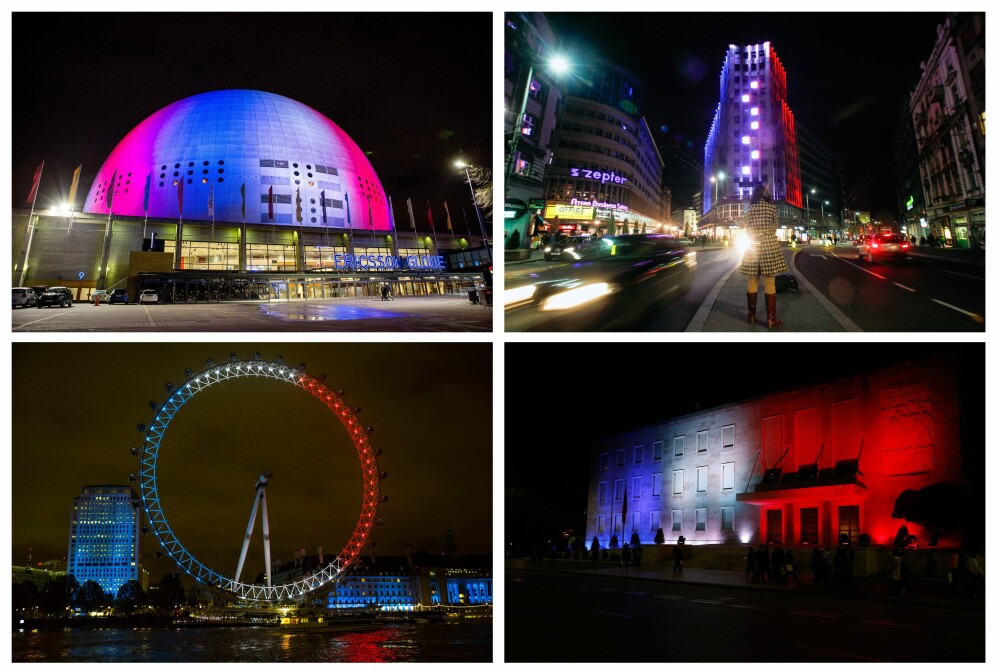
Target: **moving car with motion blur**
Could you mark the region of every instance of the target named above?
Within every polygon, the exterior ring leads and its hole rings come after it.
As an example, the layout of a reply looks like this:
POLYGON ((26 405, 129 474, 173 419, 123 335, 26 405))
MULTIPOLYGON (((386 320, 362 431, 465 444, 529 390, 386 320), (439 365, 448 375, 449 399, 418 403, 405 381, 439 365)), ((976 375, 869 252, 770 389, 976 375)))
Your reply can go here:
POLYGON ((37 308, 49 306, 72 307, 73 303, 72 292, 67 287, 57 286, 50 287, 37 298, 37 308))
POLYGON ((543 247, 543 256, 546 261, 574 261, 580 259, 580 252, 591 243, 592 239, 589 237, 564 237, 552 241, 543 247))
POLYGON ((868 234, 857 246, 858 260, 866 260, 870 263, 892 259, 904 260, 908 258, 910 247, 909 241, 904 235, 897 233, 868 234))
POLYGON ((696 259, 696 252, 671 237, 659 233, 600 237, 578 251, 579 259, 571 263, 531 274, 504 289, 505 326, 508 331, 617 331, 640 330, 653 314, 687 291, 692 280, 696 259))

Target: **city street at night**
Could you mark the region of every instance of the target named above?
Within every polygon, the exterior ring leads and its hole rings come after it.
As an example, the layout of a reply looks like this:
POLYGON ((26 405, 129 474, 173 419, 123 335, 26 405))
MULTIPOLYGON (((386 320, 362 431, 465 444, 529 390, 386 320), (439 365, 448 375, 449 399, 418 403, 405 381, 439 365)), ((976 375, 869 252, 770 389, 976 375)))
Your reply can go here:
POLYGON ((511 662, 969 662, 985 661, 985 619, 983 598, 952 595, 941 580, 925 595, 899 602, 889 596, 885 578, 871 578, 855 592, 838 593, 812 585, 811 576, 803 580, 803 587, 751 585, 740 571, 686 569, 680 576, 672 574, 669 564, 625 570, 607 561, 594 571, 589 561, 560 561, 530 568, 525 562, 507 561, 505 656, 511 662), (537 632, 546 632, 545 641, 538 640, 537 632))

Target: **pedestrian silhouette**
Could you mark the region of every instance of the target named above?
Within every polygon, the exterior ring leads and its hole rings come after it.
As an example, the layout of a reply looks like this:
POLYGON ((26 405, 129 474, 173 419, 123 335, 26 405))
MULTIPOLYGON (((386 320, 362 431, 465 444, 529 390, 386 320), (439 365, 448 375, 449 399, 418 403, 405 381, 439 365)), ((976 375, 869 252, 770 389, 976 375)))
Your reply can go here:
POLYGON ((755 569, 755 551, 753 547, 749 546, 746 558, 746 566, 745 579, 751 579, 755 584, 757 579, 755 569))
POLYGON ((683 570, 683 553, 679 540, 673 550, 673 574, 681 573, 683 570))
POLYGON ((629 544, 626 542, 623 546, 621 555, 622 563, 623 567, 626 569, 630 566, 631 554, 629 544))

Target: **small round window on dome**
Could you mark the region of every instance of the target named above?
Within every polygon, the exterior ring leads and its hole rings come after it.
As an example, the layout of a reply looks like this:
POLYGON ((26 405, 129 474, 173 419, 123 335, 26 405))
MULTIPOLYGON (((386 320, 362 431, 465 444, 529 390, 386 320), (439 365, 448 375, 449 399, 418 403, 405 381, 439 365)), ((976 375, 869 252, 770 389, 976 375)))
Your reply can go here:
POLYGON ((297 163, 293 163, 292 166, 293 168, 297 168, 299 167, 297 163))
POLYGON ((194 162, 192 160, 188 165, 189 167, 193 167, 194 166, 194 162))
POLYGON ((180 163, 175 163, 175 168, 179 168, 180 167, 180 163))
POLYGON ((294 181, 296 185, 298 185, 302 182, 301 181, 297 179, 294 181))
POLYGON ((204 162, 203 160, 203 166, 207 166, 209 165, 209 161, 205 160, 204 162))
POLYGON ((310 172, 308 172, 307 174, 307 178, 308 177, 312 178, 313 176, 314 175, 310 172))
POLYGON ((217 172, 221 174, 224 173, 224 169, 223 168, 219 168, 217 172))
POLYGON ((203 175, 208 173, 208 169, 203 169, 202 172, 203 175))
POLYGON ((311 170, 312 168, 313 167, 309 164, 307 164, 306 167, 307 170, 311 170))
POLYGON ((311 204, 315 204, 316 202, 315 198, 311 198, 310 201, 311 204))
POLYGON ((187 179, 187 184, 192 184, 193 182, 194 181, 190 178, 187 179))
POLYGON ((311 220, 312 223, 316 223, 317 222, 317 218, 316 217, 312 217, 311 220))
POLYGON ((187 173, 188 175, 192 175, 193 174, 193 170, 188 170, 187 173))
POLYGON ((165 178, 165 173, 161 173, 159 177, 162 179, 163 178, 165 178))
POLYGON ((132 172, 128 172, 127 175, 129 178, 130 176, 131 178, 132 172))
POLYGON ((179 175, 179 171, 175 171, 173 174, 174 177, 178 177, 179 175))
POLYGON ((164 165, 161 165, 161 170, 166 170, 167 167, 165 163, 164 165))
POLYGON ((225 164, 224 160, 219 160, 218 163, 220 166, 225 164))
POLYGON ((294 171, 294 175, 297 176, 301 175, 300 174, 298 170, 294 171))
POLYGON ((164 182, 162 181, 160 181, 158 186, 161 187, 165 186, 164 185, 164 182))
POLYGON ((224 181, 224 178, 220 176, 221 177, 218 177, 217 181, 221 183, 222 182, 224 181))

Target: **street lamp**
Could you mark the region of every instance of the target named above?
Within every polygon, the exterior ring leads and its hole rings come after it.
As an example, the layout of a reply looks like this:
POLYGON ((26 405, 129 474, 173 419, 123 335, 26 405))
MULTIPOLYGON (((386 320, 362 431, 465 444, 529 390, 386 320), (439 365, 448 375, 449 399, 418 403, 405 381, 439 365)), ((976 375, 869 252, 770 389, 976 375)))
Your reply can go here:
POLYGON ((481 229, 489 263, 492 265, 492 259, 490 243, 486 233, 484 224, 481 213, 476 200, 474 190, 468 170, 468 164, 461 160, 455 162, 455 167, 463 169, 466 175, 473 201, 473 205, 476 212, 481 229))
POLYGON ((821 222, 825 221, 824 206, 825 205, 829 205, 829 202, 830 201, 826 200, 821 203, 821 222))
POLYGON ((713 204, 713 208, 718 202, 718 188, 719 182, 723 181, 726 176, 724 172, 720 171, 717 175, 712 175, 709 181, 715 185, 715 198, 713 204))
POLYGON ((813 188, 813 189, 806 193, 806 201, 807 205, 806 212, 806 221, 809 222, 809 213, 810 209, 809 204, 809 194, 815 194, 817 189, 813 188))

